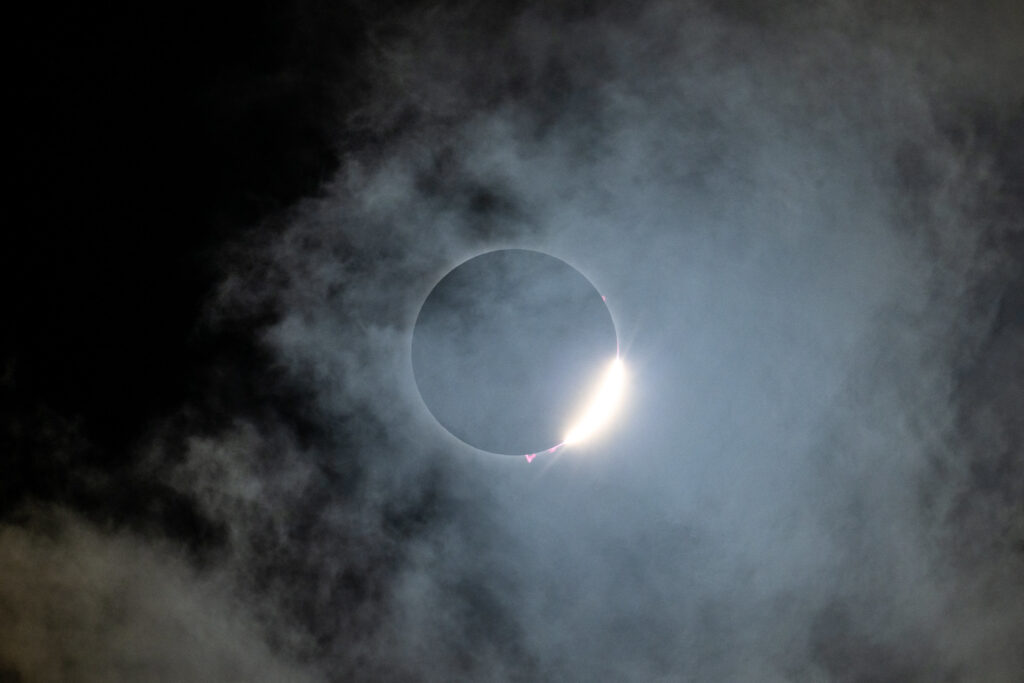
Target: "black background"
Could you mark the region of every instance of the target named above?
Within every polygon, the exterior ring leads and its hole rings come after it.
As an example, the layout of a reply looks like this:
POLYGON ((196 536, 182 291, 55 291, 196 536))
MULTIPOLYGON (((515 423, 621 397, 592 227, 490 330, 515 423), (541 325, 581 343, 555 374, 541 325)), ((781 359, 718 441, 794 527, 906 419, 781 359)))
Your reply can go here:
POLYGON ((250 342, 251 321, 236 321, 213 332, 201 323, 204 303, 223 274, 217 265, 223 246, 276 215, 301 196, 314 193, 335 167, 339 147, 373 144, 368 137, 330 125, 358 103, 367 85, 351 64, 362 48, 369 18, 360 8, 332 3, 126 7, 84 4, 39 6, 6 22, 9 57, 6 160, 9 196, 0 251, 3 295, 0 356, 3 360, 3 476, 0 480, 0 509, 6 515, 28 499, 64 502, 113 518, 142 513, 143 501, 92 500, 81 487, 80 469, 97 469, 112 477, 126 467, 152 422, 187 402, 202 407, 203 418, 215 424, 221 411, 285 410, 276 389, 255 378, 266 362, 250 342), (56 420, 76 436, 56 458, 49 432, 56 420))

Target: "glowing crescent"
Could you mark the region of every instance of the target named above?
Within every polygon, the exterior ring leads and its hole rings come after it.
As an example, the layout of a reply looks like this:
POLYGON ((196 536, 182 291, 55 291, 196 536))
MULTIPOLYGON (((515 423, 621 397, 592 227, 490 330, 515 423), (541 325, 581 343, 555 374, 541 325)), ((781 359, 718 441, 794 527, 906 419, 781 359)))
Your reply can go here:
POLYGON ((621 359, 617 356, 611 363, 605 373, 597 391, 590 399, 580 416, 567 432, 563 440, 563 445, 573 445, 589 438, 607 424, 617 408, 622 397, 625 380, 625 373, 621 359))

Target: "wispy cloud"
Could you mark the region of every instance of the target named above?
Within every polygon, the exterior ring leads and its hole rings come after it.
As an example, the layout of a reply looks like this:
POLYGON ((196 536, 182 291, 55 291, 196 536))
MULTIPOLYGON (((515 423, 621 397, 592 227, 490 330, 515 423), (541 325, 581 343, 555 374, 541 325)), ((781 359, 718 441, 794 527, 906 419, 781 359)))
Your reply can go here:
POLYGON ((190 680, 295 680, 299 674, 331 680, 1014 680, 1022 670, 1022 594, 1021 318, 1004 313, 1021 269, 1019 200, 1006 189, 1020 169, 998 149, 1021 121, 1024 14, 1015 5, 828 5, 818 8, 651 3, 619 10, 573 12, 548 6, 492 14, 480 7, 429 10, 380 26, 367 59, 378 90, 351 123, 374 131, 384 142, 348 155, 320 195, 294 206, 265 240, 236 247, 214 309, 221 318, 268 309, 274 321, 258 331, 280 372, 305 391, 303 410, 320 430, 307 444, 282 425, 240 416, 223 430, 165 440, 176 456, 147 465, 226 530, 222 552, 198 570, 157 542, 101 531, 61 515, 50 536, 38 525, 5 528, 3 602, 18 617, 0 628, 12 666, 51 680, 61 662, 94 662, 98 671, 184 671, 190 680), (412 379, 408 346, 417 308, 440 275, 467 256, 504 245, 540 249, 577 265, 608 297, 633 379, 622 426, 594 449, 534 461, 481 455, 449 438, 423 409, 412 379))

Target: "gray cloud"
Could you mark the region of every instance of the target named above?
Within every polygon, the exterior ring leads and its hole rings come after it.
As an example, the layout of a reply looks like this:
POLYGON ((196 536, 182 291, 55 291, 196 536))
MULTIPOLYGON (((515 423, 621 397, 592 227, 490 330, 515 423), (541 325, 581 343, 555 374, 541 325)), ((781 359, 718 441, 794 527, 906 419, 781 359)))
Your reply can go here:
MULTIPOLYGON (((462 673, 485 679, 907 680, 1011 680, 1019 670, 1020 601, 994 598, 1018 594, 1020 491, 1002 497, 976 492, 971 467, 987 450, 961 430, 972 408, 957 385, 972 366, 997 361, 1005 387, 1015 354, 986 354, 999 301, 980 296, 1006 285, 1018 265, 1005 252, 1020 224, 993 210, 1002 182, 991 150, 972 138, 973 112, 982 110, 999 131, 1020 101, 1020 87, 1002 78, 1021 64, 1021 51, 1009 46, 1020 14, 959 12, 955 7, 891 17, 838 5, 819 15, 731 16, 696 7, 654 4, 632 15, 555 20, 546 11, 524 12, 491 37, 473 35, 474 17, 430 15, 435 31, 414 30, 379 60, 386 83, 369 119, 387 127, 389 112, 416 113, 379 157, 350 159, 323 198, 307 202, 269 254, 291 282, 268 293, 283 315, 266 340, 317 392, 326 416, 364 412, 382 426, 376 434, 348 434, 367 476, 354 508, 376 521, 379 504, 441 486, 445 511, 401 547, 369 658, 398 676, 443 680, 462 673), (571 261, 608 293, 632 372, 632 400, 618 432, 600 447, 532 465, 469 453, 430 424, 411 387, 406 348, 415 308, 439 273, 468 255, 497 245, 537 248, 571 261), (987 541, 969 541, 954 509, 961 504, 981 507, 974 531, 987 541), (963 543, 990 543, 967 563, 958 554, 963 543), (993 39, 958 36, 960 21, 993 39), (438 484, 419 477, 433 466, 445 471, 438 484)), ((1006 441, 1003 458, 1019 458, 1019 441, 1006 441)), ((999 400, 998 430, 1013 429, 999 400)))
MULTIPOLYGON (((290 377, 309 392, 311 415, 326 437, 303 446, 281 426, 239 422, 221 434, 187 437, 183 461, 164 466, 159 444, 149 465, 227 529, 227 549, 205 573, 174 564, 151 569, 176 587, 139 598, 137 619, 164 629, 166 594, 179 590, 198 615, 249 614, 264 639, 245 679, 290 680, 293 659, 327 680, 714 680, 718 681, 1015 680, 1021 670, 1024 611, 1020 395, 1022 329, 1009 294, 1021 270, 1019 197, 1007 189, 1013 173, 996 147, 1021 120, 1024 13, 1010 4, 905 6, 830 3, 819 8, 649 3, 642 7, 575 15, 548 8, 487 17, 482 9, 435 9, 388 27, 368 61, 378 77, 378 95, 353 121, 387 133, 387 144, 348 156, 321 194, 292 208, 282 229, 235 252, 214 309, 219 317, 267 306, 278 314, 261 339, 290 377), (480 455, 448 436, 423 409, 412 380, 408 345, 418 305, 446 269, 475 253, 502 246, 544 250, 580 268, 609 299, 631 375, 629 402, 614 433, 594 447, 534 462, 480 455), (242 612, 223 606, 226 594, 246 601, 242 612)), ((128 552, 144 569, 155 562, 149 552, 72 524, 70 542, 99 545, 129 588, 141 579, 113 557, 128 552)), ((232 653, 255 632, 243 618, 204 643, 217 666, 239 666, 232 653)), ((31 554, 58 552, 46 541, 16 536, 31 554)))
POLYGON ((234 595, 231 578, 216 572, 200 573, 183 561, 175 548, 126 533, 115 533, 87 524, 65 510, 35 511, 26 525, 4 524, 0 529, 0 671, 3 680, 28 681, 192 680, 196 681, 311 680, 308 674, 272 653, 263 639, 260 626, 234 595))

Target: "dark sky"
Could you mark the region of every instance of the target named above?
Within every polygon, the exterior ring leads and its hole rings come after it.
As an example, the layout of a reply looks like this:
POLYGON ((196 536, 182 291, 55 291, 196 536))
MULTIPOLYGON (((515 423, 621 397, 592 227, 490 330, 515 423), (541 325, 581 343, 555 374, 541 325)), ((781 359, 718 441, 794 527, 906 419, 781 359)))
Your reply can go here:
POLYGON ((1024 12, 1019 2, 739 2, 546 3, 248 3, 238 6, 31 6, 5 18, 8 194, 0 238, 0 681, 1019 681, 1024 661, 1024 12), (423 409, 410 370, 411 325, 433 282, 470 255, 505 247, 542 250, 577 266, 609 300, 631 382, 616 428, 596 444, 535 461, 484 454, 449 437, 423 409))

